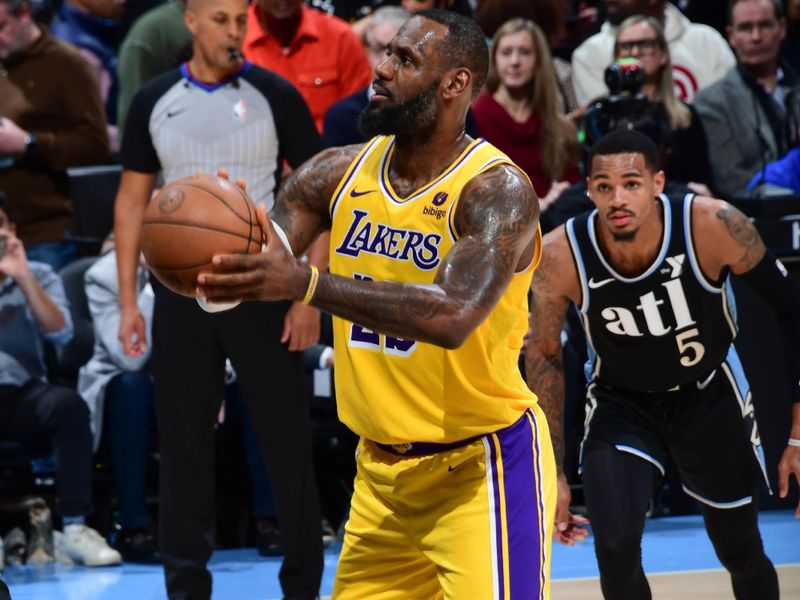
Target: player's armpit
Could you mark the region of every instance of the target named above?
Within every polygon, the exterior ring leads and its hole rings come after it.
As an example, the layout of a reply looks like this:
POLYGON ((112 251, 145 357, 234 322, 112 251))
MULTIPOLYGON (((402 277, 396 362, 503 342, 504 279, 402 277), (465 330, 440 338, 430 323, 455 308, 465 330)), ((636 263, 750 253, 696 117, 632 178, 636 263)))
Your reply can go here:
POLYGON ((270 212, 270 218, 281 226, 288 239, 296 256, 302 255, 322 231, 330 228, 329 204, 336 188, 363 145, 352 145, 324 150, 307 161, 291 174, 282 185, 273 208, 270 212))

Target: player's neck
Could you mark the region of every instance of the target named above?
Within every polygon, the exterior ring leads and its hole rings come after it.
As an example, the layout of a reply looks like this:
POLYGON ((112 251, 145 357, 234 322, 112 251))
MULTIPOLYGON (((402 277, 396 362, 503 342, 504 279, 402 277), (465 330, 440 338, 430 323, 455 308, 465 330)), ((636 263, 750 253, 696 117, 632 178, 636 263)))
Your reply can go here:
POLYGON ((400 190, 406 190, 410 193, 436 178, 450 166, 470 143, 471 139, 467 137, 462 129, 459 133, 447 132, 437 132, 424 144, 403 144, 399 140, 396 144, 390 167, 389 177, 394 188, 403 196, 407 195, 400 190))
POLYGON ((639 275, 651 266, 656 258, 663 243, 664 228, 663 223, 663 205, 659 202, 653 217, 645 220, 642 225, 630 239, 616 239, 608 229, 600 224, 597 224, 599 245, 603 254, 613 269, 625 277, 634 277, 639 275))

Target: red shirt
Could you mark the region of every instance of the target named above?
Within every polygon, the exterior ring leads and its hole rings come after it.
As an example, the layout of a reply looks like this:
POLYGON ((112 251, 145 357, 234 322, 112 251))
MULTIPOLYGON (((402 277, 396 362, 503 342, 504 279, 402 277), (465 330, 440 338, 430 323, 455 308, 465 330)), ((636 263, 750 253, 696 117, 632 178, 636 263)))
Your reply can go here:
POLYGON ((262 29, 259 20, 257 3, 252 3, 248 10, 247 32, 244 43, 243 52, 248 60, 289 80, 299 91, 308 105, 318 129, 322 130, 324 116, 328 108, 335 102, 369 85, 372 80, 371 70, 361 42, 346 22, 302 5, 302 15, 299 27, 288 48, 283 48, 275 37, 262 29))
MULTIPOLYGON (((490 93, 484 93, 472 104, 472 111, 477 123, 479 135, 484 138, 503 152, 529 176, 539 198, 545 196, 549 190, 552 182, 545 174, 541 159, 540 130, 540 117, 534 112, 525 123, 516 122, 501 104, 497 102, 490 93)), ((569 165, 562 178, 572 183, 578 180, 579 174, 574 165, 569 165)))

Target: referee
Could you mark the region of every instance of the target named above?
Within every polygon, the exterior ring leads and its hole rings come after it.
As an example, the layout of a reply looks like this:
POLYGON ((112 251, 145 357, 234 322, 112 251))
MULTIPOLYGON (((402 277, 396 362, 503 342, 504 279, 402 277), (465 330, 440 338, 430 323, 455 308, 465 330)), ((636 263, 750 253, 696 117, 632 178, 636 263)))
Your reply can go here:
MULTIPOLYGON (((179 296, 154 281, 153 364, 157 415, 161 449, 160 482, 160 548, 165 570, 168 595, 172 599, 208 599, 211 594, 211 576, 206 566, 214 545, 214 425, 224 393, 224 364, 228 356, 236 371, 273 488, 280 530, 287 550, 279 578, 286 598, 308 599, 317 597, 323 566, 319 500, 314 481, 307 406, 303 385, 302 349, 318 341, 319 311, 297 303, 247 303, 223 312, 207 313, 195 300, 179 296)), ((135 97, 128 115, 121 152, 123 171, 115 212, 121 315, 119 336, 125 351, 133 355, 143 352, 144 322, 136 304, 135 275, 139 253, 142 216, 159 175, 166 183, 201 171, 213 173, 224 167, 233 179, 247 180, 249 194, 257 204, 272 206, 283 162, 295 168, 320 149, 320 141, 308 108, 297 91, 286 80, 242 60, 240 52, 246 30, 247 0, 189 0, 184 18, 193 38, 193 59, 146 84, 135 97)), ((325 267, 312 251, 310 260, 325 267)))

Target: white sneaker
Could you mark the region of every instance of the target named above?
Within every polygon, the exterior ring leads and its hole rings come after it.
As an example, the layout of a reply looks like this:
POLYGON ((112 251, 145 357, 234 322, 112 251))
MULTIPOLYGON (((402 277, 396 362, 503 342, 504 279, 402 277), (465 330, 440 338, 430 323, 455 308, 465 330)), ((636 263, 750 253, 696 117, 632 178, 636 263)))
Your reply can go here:
POLYGON ((54 558, 56 563, 68 565, 74 564, 73 560, 67 552, 65 548, 65 537, 63 532, 55 530, 53 533, 54 558))
POLYGON ((99 566, 120 564, 122 562, 121 555, 107 544, 106 540, 95 530, 84 525, 73 524, 64 526, 63 549, 72 559, 87 566, 99 566))

